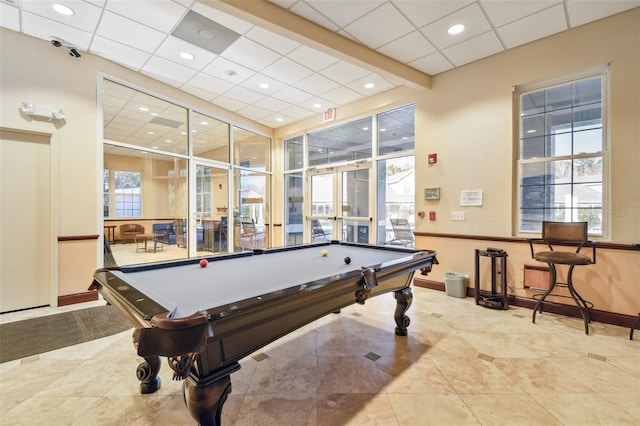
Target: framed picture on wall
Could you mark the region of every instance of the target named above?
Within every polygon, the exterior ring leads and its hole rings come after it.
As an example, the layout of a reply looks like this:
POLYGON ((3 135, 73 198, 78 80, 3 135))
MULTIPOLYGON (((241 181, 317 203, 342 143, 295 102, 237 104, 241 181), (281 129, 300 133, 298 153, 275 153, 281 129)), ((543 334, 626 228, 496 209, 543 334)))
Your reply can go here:
POLYGON ((431 188, 425 188, 424 197, 425 200, 436 200, 440 198, 440 187, 433 187, 431 188))

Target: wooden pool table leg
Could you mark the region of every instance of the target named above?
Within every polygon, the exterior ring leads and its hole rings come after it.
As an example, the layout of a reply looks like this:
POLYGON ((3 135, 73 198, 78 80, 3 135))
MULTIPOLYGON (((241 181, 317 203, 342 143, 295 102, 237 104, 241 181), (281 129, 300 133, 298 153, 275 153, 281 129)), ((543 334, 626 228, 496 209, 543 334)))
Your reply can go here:
POLYGON ((136 371, 136 375, 140 382, 140 390, 142 394, 147 394, 156 392, 160 388, 161 384, 160 378, 157 377, 161 366, 161 358, 158 356, 152 356, 148 357, 144 357, 145 361, 139 364, 136 371))
POLYGON ((395 334, 401 336, 407 336, 407 328, 410 323, 410 318, 405 314, 411 305, 413 300, 413 295, 410 286, 394 292, 397 303, 394 317, 396 323, 395 334))
POLYGON ((230 377, 231 373, 240 369, 240 364, 235 362, 204 377, 198 377, 195 373, 190 374, 185 381, 183 390, 184 394, 185 403, 193 418, 197 421, 200 426, 220 426, 223 405, 232 389, 230 377))

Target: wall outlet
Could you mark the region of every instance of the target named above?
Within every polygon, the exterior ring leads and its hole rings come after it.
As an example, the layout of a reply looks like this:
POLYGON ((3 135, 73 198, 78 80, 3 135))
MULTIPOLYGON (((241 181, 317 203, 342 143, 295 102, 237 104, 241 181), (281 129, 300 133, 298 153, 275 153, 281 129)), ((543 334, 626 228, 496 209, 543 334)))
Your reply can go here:
POLYGON ((464 211, 452 211, 451 215, 451 219, 455 221, 462 221, 466 218, 465 217, 464 211))

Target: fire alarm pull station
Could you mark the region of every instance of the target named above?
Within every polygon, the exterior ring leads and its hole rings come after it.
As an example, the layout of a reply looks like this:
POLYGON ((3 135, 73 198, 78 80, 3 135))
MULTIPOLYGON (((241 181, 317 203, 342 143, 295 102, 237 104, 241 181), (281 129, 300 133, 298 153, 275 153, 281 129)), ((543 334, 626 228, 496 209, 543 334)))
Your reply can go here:
POLYGON ((429 218, 431 221, 435 221, 436 219, 436 212, 434 211, 430 211, 429 214, 429 218))
POLYGON ((436 164, 437 162, 437 153, 430 153, 432 154, 428 154, 428 163, 429 165, 436 164))

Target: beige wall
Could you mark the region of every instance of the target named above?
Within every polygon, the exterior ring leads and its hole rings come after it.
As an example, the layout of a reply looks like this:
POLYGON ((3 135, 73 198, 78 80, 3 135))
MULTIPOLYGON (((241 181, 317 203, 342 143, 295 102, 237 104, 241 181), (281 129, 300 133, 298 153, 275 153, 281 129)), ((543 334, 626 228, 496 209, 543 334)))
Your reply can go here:
MULTIPOLYGON (((512 87, 566 75, 596 65, 611 63, 610 145, 611 185, 608 193, 611 200, 610 233, 605 239, 617 243, 640 242, 640 190, 638 172, 640 153, 640 78, 640 8, 556 35, 435 76, 432 91, 398 88, 337 110, 337 122, 412 102, 416 102, 416 210, 437 211, 439 220, 417 219, 416 232, 512 237, 513 165, 512 87), (459 208, 458 201, 461 189, 484 189, 483 207, 459 208), (441 200, 425 202, 422 198, 422 189, 428 186, 441 186, 441 200), (454 222, 449 219, 451 210, 465 210, 466 221, 454 222), (427 168, 426 155, 437 151, 439 163, 427 168)), ((59 145, 59 235, 102 234, 100 214, 102 151, 96 128, 98 122, 96 80, 99 73, 105 73, 228 119, 269 136, 272 131, 161 83, 87 53, 76 60, 51 47, 50 43, 0 28, 2 59, 0 66, 0 123, 19 128, 28 126, 29 118, 21 115, 18 108, 22 100, 64 109, 67 123, 57 126, 48 122, 59 145)), ((625 253, 613 250, 599 258, 596 285, 607 290, 597 294, 599 309, 627 313, 639 310, 638 301, 629 296, 637 293, 637 278, 640 274, 639 252, 625 253)), ((452 244, 447 238, 417 237, 417 246, 439 250, 440 264, 429 278, 441 282, 446 271, 472 272, 473 249, 490 245, 476 240, 457 240, 452 244)), ((321 116, 276 130, 274 158, 274 224, 282 223, 281 139, 322 125, 321 116)), ((527 251, 519 247, 504 247, 510 251, 509 262, 515 281, 523 264, 530 263, 527 251)), ((61 267, 60 280, 65 294, 85 291, 84 284, 66 286, 67 275, 61 267)), ((60 251, 59 265, 66 265, 74 251, 66 247, 60 251)), ((80 269, 92 271, 96 266, 95 262, 80 269)), ((101 248, 94 240, 96 259, 101 248)))
MULTIPOLYGON (((2 56, 0 63, 0 125, 14 129, 31 129, 36 123, 38 128, 51 132, 58 151, 51 154, 59 159, 57 166, 58 212, 54 212, 58 220, 58 235, 67 237, 99 235, 103 234, 101 214, 102 145, 98 138, 97 126, 102 122, 98 114, 96 81, 102 73, 128 82, 165 97, 184 103, 248 129, 271 136, 271 129, 213 105, 179 90, 83 51, 82 57, 78 59, 71 58, 64 50, 53 48, 48 41, 27 36, 0 27, 0 49, 2 56), (23 101, 62 109, 66 116, 65 122, 51 122, 44 120, 35 120, 20 113, 19 107, 23 101)), ((59 249, 57 263, 60 268, 58 279, 59 296, 85 292, 91 282, 92 273, 97 267, 102 248, 100 240, 65 241, 65 246, 59 249), (74 273, 66 266, 80 261, 81 265, 74 273), (77 277, 79 270, 85 276, 77 277), (78 251, 85 253, 78 258, 78 251), (79 245, 75 249, 68 246, 79 245)))
MULTIPOLYGON (((596 66, 610 63, 609 153, 610 177, 610 211, 605 217, 609 226, 608 234, 600 240, 626 244, 640 242, 640 52, 640 7, 630 11, 534 42, 436 76, 431 90, 419 92, 401 88, 337 110, 337 121, 346 120, 411 102, 416 102, 416 211, 436 211, 437 221, 416 217, 416 232, 421 233, 447 234, 497 237, 528 236, 514 233, 513 215, 514 187, 513 87, 565 76, 596 66), (459 207, 460 190, 483 189, 483 207, 459 207), (441 187, 441 200, 424 201, 423 194, 424 187, 441 187), (438 164, 429 167, 426 160, 429 153, 438 153, 438 164), (465 221, 450 220, 452 211, 465 211, 465 221)), ((640 310, 637 286, 640 273, 640 251, 603 250, 596 266, 584 271, 576 271, 576 283, 588 278, 588 284, 579 286, 598 309, 634 315, 640 310)), ((524 264, 537 264, 531 260, 528 245, 520 243, 501 243, 471 239, 457 239, 417 236, 417 247, 437 250, 440 263, 429 276, 430 280, 444 282, 444 272, 468 273, 473 284, 474 250, 494 246, 507 250, 511 294, 528 295, 521 287, 524 264)), ((276 141, 323 125, 320 116, 276 130, 276 141)))

